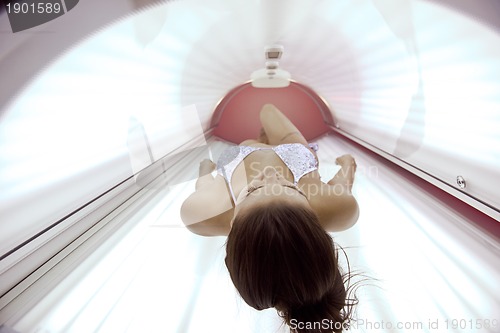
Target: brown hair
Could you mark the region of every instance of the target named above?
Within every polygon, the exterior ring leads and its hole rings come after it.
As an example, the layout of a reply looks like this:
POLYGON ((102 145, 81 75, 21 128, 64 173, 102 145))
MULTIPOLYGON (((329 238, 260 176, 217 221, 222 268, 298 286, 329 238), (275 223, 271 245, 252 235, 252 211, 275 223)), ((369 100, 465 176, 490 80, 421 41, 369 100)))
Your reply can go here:
POLYGON ((258 310, 275 307, 280 315, 290 327, 292 332, 340 332, 347 327, 350 311, 345 310, 347 294, 344 278, 338 267, 338 257, 331 237, 320 225, 317 215, 310 209, 281 202, 271 202, 266 205, 261 205, 250 211, 240 213, 235 217, 232 229, 227 238, 225 262, 236 289, 247 304, 258 310))

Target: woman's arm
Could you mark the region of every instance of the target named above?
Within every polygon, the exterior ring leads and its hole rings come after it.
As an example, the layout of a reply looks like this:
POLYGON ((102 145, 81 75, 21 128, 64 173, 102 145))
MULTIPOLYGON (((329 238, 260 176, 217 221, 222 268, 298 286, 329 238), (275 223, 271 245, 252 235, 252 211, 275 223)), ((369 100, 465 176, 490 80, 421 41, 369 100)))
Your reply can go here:
POLYGON ((229 222, 233 215, 233 209, 230 198, 229 198, 224 184, 220 184, 210 173, 215 169, 215 164, 211 161, 207 159, 201 162, 199 168, 199 177, 195 185, 195 192, 190 195, 183 203, 181 207, 181 218, 189 231, 204 236, 212 236, 227 235, 230 229, 229 222))
POLYGON ((357 166, 354 158, 351 155, 347 154, 341 156, 336 159, 336 164, 341 166, 341 169, 337 173, 328 183, 328 185, 335 186, 339 188, 339 190, 342 189, 348 194, 351 194, 352 187, 354 182, 355 174, 357 166))
POLYGON ((356 169, 356 164, 354 158, 350 155, 344 155, 336 158, 336 164, 340 165, 341 169, 337 173, 327 184, 319 203, 317 205, 318 216, 320 217, 320 221, 325 230, 332 232, 341 231, 348 229, 354 225, 357 221, 359 216, 359 207, 357 202, 351 191, 354 181, 356 169))

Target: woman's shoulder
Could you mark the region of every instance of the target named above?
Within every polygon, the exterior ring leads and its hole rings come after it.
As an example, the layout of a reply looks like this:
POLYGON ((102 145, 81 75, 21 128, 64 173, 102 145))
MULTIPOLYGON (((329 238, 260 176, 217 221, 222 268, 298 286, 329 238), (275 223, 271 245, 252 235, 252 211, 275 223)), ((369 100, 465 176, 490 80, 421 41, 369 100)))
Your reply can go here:
POLYGON ((325 230, 333 232, 334 231, 340 231, 348 229, 357 222, 359 215, 359 207, 355 198, 351 193, 347 193, 339 188, 334 186, 323 183, 320 181, 318 182, 309 184, 309 203, 318 216, 321 224, 325 230))

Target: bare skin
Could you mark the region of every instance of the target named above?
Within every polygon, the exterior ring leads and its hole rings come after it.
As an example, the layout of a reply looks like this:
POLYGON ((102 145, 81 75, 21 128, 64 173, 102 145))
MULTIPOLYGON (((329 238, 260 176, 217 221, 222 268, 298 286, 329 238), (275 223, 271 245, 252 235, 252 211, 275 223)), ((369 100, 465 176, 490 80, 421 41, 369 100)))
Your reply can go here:
MULTIPOLYGON (((275 200, 310 207, 318 216, 320 223, 326 231, 341 231, 349 228, 357 221, 359 214, 358 205, 351 192, 357 164, 351 155, 344 155, 337 158, 336 163, 342 167, 330 181, 323 183, 317 170, 311 172, 302 177, 296 187, 293 183, 293 175, 280 158, 271 150, 258 150, 249 155, 236 168, 230 181, 237 200, 233 202, 225 180, 221 175, 214 177, 210 174, 215 168, 215 164, 209 160, 205 160, 200 163, 199 172, 200 176, 196 183, 195 192, 186 199, 181 208, 181 218, 189 230, 202 236, 227 236, 231 229, 233 217, 240 212, 275 200)), ((287 143, 299 143, 308 147, 308 143, 292 122, 274 106, 267 103, 260 112, 260 118, 262 129, 258 139, 244 141, 239 145, 262 147, 270 147, 287 143)))

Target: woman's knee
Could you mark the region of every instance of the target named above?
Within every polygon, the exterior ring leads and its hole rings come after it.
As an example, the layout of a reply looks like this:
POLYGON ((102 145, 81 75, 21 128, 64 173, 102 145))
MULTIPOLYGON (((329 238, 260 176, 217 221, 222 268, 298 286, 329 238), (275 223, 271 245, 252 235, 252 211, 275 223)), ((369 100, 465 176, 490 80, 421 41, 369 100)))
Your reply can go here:
POLYGON ((262 108, 260 112, 260 117, 261 123, 265 122, 267 120, 271 119, 277 115, 282 113, 272 104, 265 104, 262 108))

